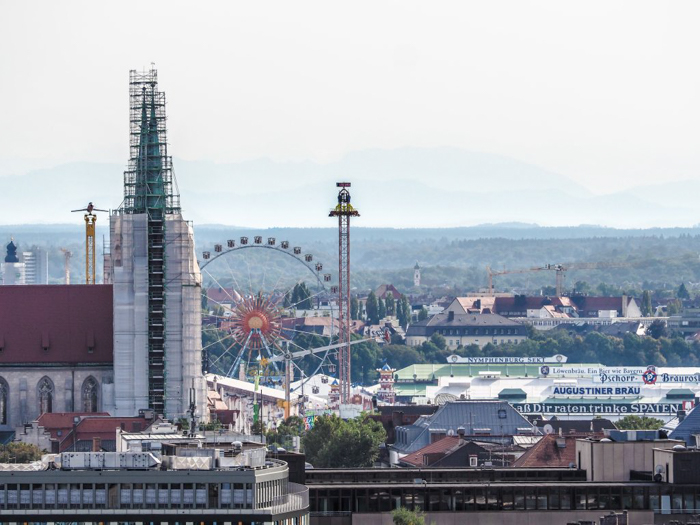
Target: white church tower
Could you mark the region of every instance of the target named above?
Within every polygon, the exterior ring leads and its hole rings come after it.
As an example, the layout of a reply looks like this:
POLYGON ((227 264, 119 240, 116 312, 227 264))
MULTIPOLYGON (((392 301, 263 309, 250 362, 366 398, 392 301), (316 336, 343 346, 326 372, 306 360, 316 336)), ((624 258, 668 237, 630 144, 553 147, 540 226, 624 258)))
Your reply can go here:
POLYGON ((128 169, 124 174, 124 202, 110 217, 110 253, 105 255, 105 283, 113 284, 114 310, 114 407, 109 411, 118 416, 136 415, 140 409, 151 409, 172 419, 186 416, 193 399, 198 417, 206 421, 206 383, 202 369, 201 320, 201 275, 195 253, 194 233, 191 225, 182 217, 171 158, 167 153, 165 94, 158 90, 156 69, 145 72, 130 71, 130 159, 128 169))
POLYGON ((414 268, 414 286, 416 287, 420 287, 421 283, 421 279, 420 268, 417 262, 414 268))

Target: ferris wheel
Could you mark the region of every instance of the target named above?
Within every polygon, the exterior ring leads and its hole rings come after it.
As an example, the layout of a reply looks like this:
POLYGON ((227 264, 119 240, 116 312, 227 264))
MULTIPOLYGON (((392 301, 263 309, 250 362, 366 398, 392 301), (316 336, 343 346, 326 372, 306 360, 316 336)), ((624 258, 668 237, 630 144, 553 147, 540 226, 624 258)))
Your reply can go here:
POLYGON ((228 377, 252 381, 257 380, 269 386, 289 385, 295 376, 304 381, 319 373, 334 375, 336 371, 337 337, 338 331, 336 302, 337 286, 331 285, 332 275, 323 271, 323 264, 310 254, 286 241, 278 242, 275 237, 243 236, 214 246, 201 254, 203 320, 202 324, 203 346, 207 356, 209 371, 228 377))

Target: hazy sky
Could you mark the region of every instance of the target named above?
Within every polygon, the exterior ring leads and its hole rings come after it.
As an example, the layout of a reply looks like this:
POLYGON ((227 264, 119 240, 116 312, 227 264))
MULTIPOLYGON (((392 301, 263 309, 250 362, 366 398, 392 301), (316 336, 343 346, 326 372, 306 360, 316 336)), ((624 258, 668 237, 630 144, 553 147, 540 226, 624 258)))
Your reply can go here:
POLYGON ((417 2, 410 1, 298 2, 128 2, 0 1, 0 167, 3 175, 24 167, 75 161, 126 162, 128 155, 128 70, 157 64, 161 88, 167 92, 171 153, 184 159, 224 162, 267 157, 278 160, 334 161, 350 151, 375 148, 450 146, 506 155, 565 175, 600 193, 663 180, 697 179, 700 167, 700 70, 698 66, 700 2, 537 1, 417 2))

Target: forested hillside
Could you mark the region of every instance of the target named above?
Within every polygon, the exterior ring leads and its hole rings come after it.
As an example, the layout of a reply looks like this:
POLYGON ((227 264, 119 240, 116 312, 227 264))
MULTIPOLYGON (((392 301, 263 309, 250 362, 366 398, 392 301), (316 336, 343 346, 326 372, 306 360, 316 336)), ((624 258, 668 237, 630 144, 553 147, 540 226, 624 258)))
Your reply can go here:
MULTIPOLYGON (((424 292, 460 294, 487 287, 486 265, 496 270, 540 267, 546 264, 577 263, 625 263, 623 267, 592 270, 569 270, 565 283, 570 291, 579 282, 578 291, 597 293, 640 292, 644 289, 657 290, 675 290, 682 281, 693 291, 700 279, 700 228, 621 230, 591 226, 549 228, 517 224, 444 229, 420 229, 352 228, 352 286, 361 293, 384 283, 394 283, 402 292, 415 293, 424 292), (413 268, 417 261, 420 266, 423 286, 419 289, 413 289, 413 268)), ((241 237, 259 235, 289 241, 291 246, 300 246, 304 254, 311 253, 334 278, 337 264, 337 230, 332 228, 316 229, 297 228, 258 230, 203 225, 194 227, 198 252, 213 250, 214 244, 241 237)), ((74 276, 82 276, 83 228, 79 225, 40 225, 0 226, 0 238, 5 244, 13 235, 21 250, 36 245, 49 248, 50 279, 59 283, 63 277, 63 258, 60 247, 73 251, 72 267, 74 276)), ((223 284, 230 284, 234 278, 252 272, 268 272, 267 287, 277 282, 293 282, 302 278, 304 271, 281 260, 277 254, 264 253, 260 250, 248 250, 231 254, 208 266, 208 271, 223 284)), ((554 272, 542 271, 498 276, 493 279, 497 290, 537 293, 544 287, 554 286, 554 272)), ((98 222, 98 255, 102 247, 102 238, 108 236, 107 217, 98 222)), ((98 277, 101 273, 101 260, 98 256, 98 277)))

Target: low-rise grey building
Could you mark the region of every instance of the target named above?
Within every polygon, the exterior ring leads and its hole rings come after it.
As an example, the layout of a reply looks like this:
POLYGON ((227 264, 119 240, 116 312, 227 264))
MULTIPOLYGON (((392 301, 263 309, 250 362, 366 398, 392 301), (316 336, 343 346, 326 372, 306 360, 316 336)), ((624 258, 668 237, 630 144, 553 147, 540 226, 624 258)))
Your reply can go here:
POLYGON ((482 347, 489 343, 493 344, 518 343, 527 339, 527 328, 521 324, 496 314, 485 313, 477 314, 459 314, 450 310, 435 315, 427 319, 409 325, 406 334, 406 344, 410 346, 417 346, 430 339, 433 334, 438 333, 445 337, 448 347, 452 349, 462 346, 476 345, 482 347))

